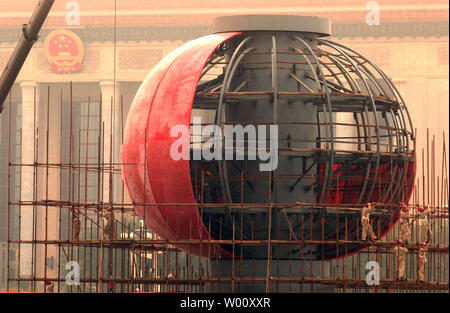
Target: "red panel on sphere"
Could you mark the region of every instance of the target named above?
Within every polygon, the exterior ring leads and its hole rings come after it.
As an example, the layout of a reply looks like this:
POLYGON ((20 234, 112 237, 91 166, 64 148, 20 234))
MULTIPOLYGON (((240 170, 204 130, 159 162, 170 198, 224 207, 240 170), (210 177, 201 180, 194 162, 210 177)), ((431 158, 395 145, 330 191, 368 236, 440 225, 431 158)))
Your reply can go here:
MULTIPOLYGON (((163 59, 148 75, 140 87, 130 108, 124 134, 124 142, 122 147, 123 173, 123 178, 130 198, 136 203, 154 203, 154 197, 150 187, 148 176, 145 171, 146 167, 146 144, 145 139, 148 119, 154 95, 158 87, 160 81, 173 61, 183 52, 183 49, 177 49, 163 59)), ((174 235, 165 224, 166 222, 156 207, 147 207, 145 208, 141 205, 136 205, 135 210, 144 220, 147 226, 153 230, 156 229, 159 236, 166 238, 172 238, 174 235)))
MULTIPOLYGON (((390 168, 390 164, 380 164, 378 171, 377 180, 372 193, 370 200, 368 199, 369 187, 367 187, 360 203, 374 202, 379 204, 383 203, 388 204, 397 203, 401 201, 408 203, 413 191, 413 183, 415 179, 416 169, 416 161, 410 161, 406 169, 406 174, 404 167, 397 163, 390 168), (389 188, 389 181, 400 182, 404 178, 403 186, 398 188, 396 182, 389 188)), ((333 204, 356 204, 360 194, 360 189, 363 184, 365 173, 360 171, 356 164, 350 167, 352 173, 359 173, 356 177, 350 178, 346 178, 342 171, 337 171, 343 164, 338 164, 333 165, 333 172, 337 172, 334 177, 334 182, 331 186, 329 196, 326 202, 320 200, 320 195, 318 195, 317 201, 322 203, 333 204)), ((383 238, 395 225, 398 221, 399 215, 399 206, 390 208, 396 212, 392 217, 386 216, 380 219, 380 223, 374 225, 374 231, 379 239, 383 238)), ((360 230, 356 224, 348 224, 344 233, 341 228, 340 232, 331 233, 324 237, 324 240, 336 240, 337 237, 352 240, 358 240, 360 230)), ((351 252, 327 260, 337 259, 343 257, 350 256, 365 249, 368 246, 361 246, 351 252)), ((367 186, 372 186, 374 177, 374 168, 371 168, 367 186)), ((319 164, 319 177, 322 178, 325 172, 325 165, 319 164)), ((323 182, 319 185, 323 188, 323 182)))
MULTIPOLYGON (((170 133, 173 126, 182 125, 189 128, 193 102, 198 82, 206 63, 216 48, 226 41, 241 33, 223 33, 203 37, 186 44, 169 55, 155 67, 143 83, 138 92, 129 114, 123 147, 124 177, 130 197, 137 203, 163 204, 192 203, 188 206, 184 205, 136 206, 136 211, 156 234, 166 239, 197 239, 208 240, 213 239, 204 225, 198 210, 192 187, 188 160, 174 160, 170 154, 170 146, 179 138, 171 137, 170 133)), ((229 253, 217 245, 206 245, 191 244, 177 246, 183 250, 200 256, 229 257, 229 253)))

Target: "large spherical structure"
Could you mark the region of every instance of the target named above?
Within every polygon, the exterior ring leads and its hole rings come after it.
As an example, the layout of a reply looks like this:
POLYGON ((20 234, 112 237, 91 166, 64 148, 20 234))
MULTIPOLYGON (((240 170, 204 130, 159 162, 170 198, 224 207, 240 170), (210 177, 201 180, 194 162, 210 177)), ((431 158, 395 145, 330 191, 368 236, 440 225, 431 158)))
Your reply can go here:
MULTIPOLYGON (((368 202, 375 202, 380 211, 372 216, 374 232, 380 237, 384 236, 398 219, 399 202, 407 202, 411 194, 415 170, 414 137, 412 124, 402 98, 388 77, 374 64, 352 49, 323 38, 330 35, 330 22, 324 19, 296 16, 235 16, 218 19, 215 24, 215 33, 195 40, 179 48, 166 57, 152 70, 139 89, 128 116, 122 153, 123 175, 128 192, 135 203, 137 212, 154 232, 164 239, 261 239, 348 240, 358 240, 360 236, 360 216, 358 208, 368 202), (277 127, 277 167, 272 171, 261 171, 262 160, 250 158, 246 154, 242 159, 192 160, 192 156, 201 145, 191 144, 190 160, 172 158, 171 147, 179 138, 173 134, 173 128, 182 125, 191 128, 193 110, 202 116, 213 116, 206 123, 216 124, 221 130, 226 125, 273 125, 277 127), (203 206, 204 202, 217 204, 213 207, 203 206), (208 188, 205 201, 205 181, 208 188)), ((347 255, 360 249, 360 245, 338 245, 331 244, 318 246, 313 244, 294 250, 291 245, 274 250, 278 259, 329 259, 347 255)), ((183 250, 197 255, 214 258, 231 256, 231 246, 193 242, 178 245, 183 250)), ((241 258, 267 258, 267 247, 238 246, 233 252, 241 258)), ((249 146, 251 140, 246 137, 242 140, 249 146)), ((193 130, 193 137, 200 135, 193 130)))

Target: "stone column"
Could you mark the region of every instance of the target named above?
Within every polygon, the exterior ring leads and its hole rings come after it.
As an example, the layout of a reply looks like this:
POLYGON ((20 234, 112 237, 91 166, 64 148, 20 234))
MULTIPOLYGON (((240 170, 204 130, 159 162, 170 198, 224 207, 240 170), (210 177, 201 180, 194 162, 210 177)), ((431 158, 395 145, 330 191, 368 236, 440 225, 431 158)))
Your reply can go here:
MULTIPOLYGON (((33 164, 35 160, 35 128, 37 125, 37 120, 39 104, 39 91, 36 82, 23 82, 20 84, 22 93, 22 129, 21 160, 22 164, 33 164)), ((34 168, 31 166, 21 166, 21 180, 20 201, 30 202, 34 200, 34 168)), ((33 240, 33 207, 29 205, 23 205, 20 209, 20 240, 33 240)), ((27 278, 32 276, 32 244, 21 243, 20 246, 20 277, 27 278)))
MULTIPOLYGON (((103 128, 102 130, 103 140, 103 163, 105 164, 105 168, 109 168, 109 163, 119 163, 120 157, 121 132, 120 119, 121 112, 120 101, 120 94, 118 82, 110 81, 101 81, 100 85, 102 96, 102 111, 101 115, 103 128)), ((102 176, 103 180, 103 202, 107 203, 108 201, 121 202, 121 189, 122 180, 120 176, 121 175, 113 174, 112 179, 110 179, 110 174, 105 170, 102 176), (110 198, 110 191, 112 191, 112 194, 110 198)), ((112 166, 119 169, 118 165, 112 166)))
MULTIPOLYGON (((39 162, 43 163, 58 164, 61 162, 61 105, 56 96, 60 93, 51 91, 49 105, 47 109, 46 97, 40 108, 41 113, 40 116, 41 120, 39 124, 39 162), (48 126, 48 144, 47 141, 47 124, 48 126)), ((59 226, 60 209, 56 206, 39 206, 37 217, 37 237, 41 240, 59 240, 59 226)), ((50 201, 51 202, 60 200, 60 192, 61 184, 60 179, 61 171, 61 167, 41 167, 38 172, 39 178, 40 191, 38 200, 50 201)), ((38 245, 36 252, 36 275, 39 277, 58 278, 58 245, 49 245, 38 245)), ((42 284, 42 291, 45 286, 42 284)))

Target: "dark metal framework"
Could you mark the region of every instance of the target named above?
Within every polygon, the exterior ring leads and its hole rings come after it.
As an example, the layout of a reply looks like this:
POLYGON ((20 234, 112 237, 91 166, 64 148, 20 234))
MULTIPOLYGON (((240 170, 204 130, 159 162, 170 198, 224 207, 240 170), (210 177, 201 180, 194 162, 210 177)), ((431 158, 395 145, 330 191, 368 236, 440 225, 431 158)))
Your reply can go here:
MULTIPOLYGON (((370 202, 379 203, 390 209, 387 215, 381 217, 380 231, 383 236, 396 221, 398 203, 408 201, 414 182, 415 158, 415 136, 410 116, 401 96, 391 81, 377 66, 355 51, 338 43, 297 32, 286 32, 290 40, 288 49, 277 48, 287 40, 279 32, 267 33, 271 40, 270 51, 256 47, 258 39, 262 36, 262 32, 247 32, 235 40, 227 42, 217 49, 206 66, 197 90, 194 108, 216 111, 215 123, 223 129, 224 125, 276 125, 283 127, 303 125, 311 127, 317 134, 315 141, 296 138, 279 138, 279 154, 303 160, 303 173, 280 173, 276 170, 268 176, 247 177, 243 169, 246 165, 219 159, 215 168, 223 197, 214 202, 240 202, 239 195, 232 196, 233 182, 239 181, 241 174, 250 188, 252 180, 264 180, 273 185, 271 199, 275 206, 290 201, 279 195, 279 181, 285 179, 294 179, 290 191, 312 193, 309 202, 316 203, 316 212, 323 215, 323 204, 346 204, 350 207, 370 202), (269 99, 273 109, 272 115, 259 121, 227 118, 225 111, 230 107, 252 103, 257 106, 261 99, 269 99), (280 105, 312 103, 315 107, 316 121, 284 120, 279 119, 280 105), (259 70, 259 75, 269 72, 271 79, 271 89, 257 89, 249 87, 249 77, 259 70), (286 74, 299 85, 296 91, 286 88, 286 74), (306 191, 299 191, 299 183, 309 179, 311 187, 305 187, 306 191), (297 149, 292 147, 294 142, 308 144, 309 148, 297 149), (351 120, 339 121, 340 115, 352 116, 351 120)), ((343 231, 343 219, 327 212, 324 217, 331 223, 326 226, 326 233, 332 233, 337 219, 341 220, 341 229, 336 232, 343 231)), ((198 166, 192 162, 193 176, 201 177, 198 166)), ((230 221, 234 218, 228 209, 224 207, 228 217, 230 221)), ((352 222, 353 236, 356 236, 356 224, 352 222)), ((335 253, 330 250, 327 257, 334 257, 335 253)), ((198 182, 193 179, 194 190, 198 182)))

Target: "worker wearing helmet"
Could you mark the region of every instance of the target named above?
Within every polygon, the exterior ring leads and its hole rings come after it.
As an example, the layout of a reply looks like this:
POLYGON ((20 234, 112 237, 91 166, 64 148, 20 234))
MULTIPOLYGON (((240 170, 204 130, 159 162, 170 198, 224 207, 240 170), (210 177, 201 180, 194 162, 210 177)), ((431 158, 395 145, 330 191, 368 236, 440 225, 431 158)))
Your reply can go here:
POLYGON ((113 210, 112 206, 109 206, 105 215, 106 219, 106 225, 104 229, 105 232, 109 240, 115 240, 116 238, 115 219, 113 210))
POLYGON ((398 270, 397 279, 400 280, 407 280, 404 278, 405 268, 405 255, 408 251, 408 249, 404 247, 400 246, 397 246, 393 248, 393 252, 396 257, 397 257, 398 265, 398 270))
POLYGON ((362 209, 361 214, 361 219, 362 231, 361 240, 366 242, 366 238, 368 234, 370 235, 371 239, 372 240, 376 240, 377 238, 374 233, 370 221, 370 215, 373 210, 373 208, 372 203, 369 202, 367 206, 362 209))
POLYGON ((424 207, 420 206, 418 209, 419 213, 419 221, 420 237, 420 241, 425 241, 426 243, 430 243, 432 239, 431 222, 431 210, 430 210, 428 205, 424 207))
POLYGON ((403 204, 400 211, 400 215, 399 219, 400 229, 398 237, 398 241, 402 243, 408 243, 409 239, 411 235, 410 225, 411 223, 410 219, 409 208, 407 205, 403 204))
POLYGON ((54 286, 55 288, 54 282, 48 281, 47 280, 45 284, 46 286, 46 293, 54 293, 54 286))
POLYGON ((427 261, 426 255, 428 248, 426 244, 425 243, 421 243, 419 246, 418 252, 417 265, 418 278, 420 282, 424 282, 425 280, 424 276, 425 268, 425 264, 427 261))

